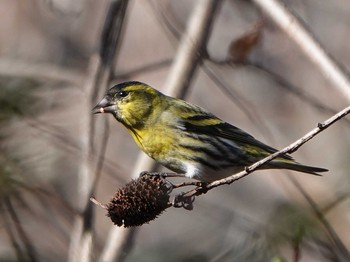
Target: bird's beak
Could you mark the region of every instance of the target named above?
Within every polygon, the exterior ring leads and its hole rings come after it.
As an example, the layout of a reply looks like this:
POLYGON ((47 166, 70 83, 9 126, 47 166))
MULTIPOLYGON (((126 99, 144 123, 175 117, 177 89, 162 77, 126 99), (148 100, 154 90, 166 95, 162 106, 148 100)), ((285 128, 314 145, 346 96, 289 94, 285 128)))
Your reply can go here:
POLYGON ((115 113, 115 103, 111 102, 110 100, 105 97, 92 109, 92 113, 94 114, 103 113, 115 113))

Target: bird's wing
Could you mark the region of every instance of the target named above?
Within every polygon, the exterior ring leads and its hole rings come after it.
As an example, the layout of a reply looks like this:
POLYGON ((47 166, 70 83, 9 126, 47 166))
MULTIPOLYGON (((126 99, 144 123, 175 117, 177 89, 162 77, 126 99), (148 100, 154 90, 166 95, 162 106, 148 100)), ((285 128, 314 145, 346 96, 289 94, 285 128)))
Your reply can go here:
POLYGON ((238 141, 238 143, 255 147, 260 148, 269 153, 273 153, 277 151, 276 149, 269 146, 263 143, 256 139, 251 135, 239 128, 230 124, 225 122, 221 122, 221 123, 216 125, 212 127, 213 131, 213 135, 214 135, 231 140, 236 141, 238 141))
MULTIPOLYGON (((199 134, 204 134, 215 137, 227 139, 244 147, 248 150, 250 149, 254 151, 257 149, 261 149, 268 153, 273 153, 277 151, 276 149, 265 144, 261 142, 256 139, 251 135, 239 128, 228 123, 223 121, 215 116, 205 111, 197 110, 194 114, 182 119, 181 120, 181 124, 186 131, 199 134)), ((292 157, 288 155, 284 155, 283 158, 288 159, 292 159, 292 157)))
MULTIPOLYGON (((177 116, 177 120, 178 128, 193 134, 204 135, 226 139, 244 148, 252 154, 260 155, 260 157, 266 155, 276 152, 276 149, 265 144, 256 139, 251 135, 239 128, 224 121, 200 107, 186 102, 185 101, 176 99, 171 109, 172 113, 177 116), (262 150, 266 153, 264 154, 261 150, 262 150)), ((288 155, 283 155, 283 159, 294 159, 288 155)))

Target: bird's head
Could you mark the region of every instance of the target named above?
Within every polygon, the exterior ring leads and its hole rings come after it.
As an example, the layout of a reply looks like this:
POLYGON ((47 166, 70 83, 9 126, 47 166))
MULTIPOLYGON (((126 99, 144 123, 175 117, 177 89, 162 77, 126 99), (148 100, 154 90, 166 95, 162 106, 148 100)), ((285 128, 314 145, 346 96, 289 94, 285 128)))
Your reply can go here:
POLYGON ((92 110, 93 114, 102 113, 110 113, 120 122, 129 128, 141 128, 154 112, 154 109, 158 107, 161 102, 161 98, 162 94, 146 84, 135 81, 131 81, 118 84, 109 89, 104 97, 92 110))

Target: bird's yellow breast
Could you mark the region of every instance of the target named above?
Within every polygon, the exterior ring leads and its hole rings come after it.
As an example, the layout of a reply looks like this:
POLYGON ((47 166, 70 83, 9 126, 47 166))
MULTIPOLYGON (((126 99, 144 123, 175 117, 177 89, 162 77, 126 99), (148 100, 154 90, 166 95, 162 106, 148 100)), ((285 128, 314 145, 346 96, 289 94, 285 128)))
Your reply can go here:
POLYGON ((147 126, 139 130, 130 130, 131 134, 139 148, 151 157, 156 160, 158 160, 166 158, 170 155, 177 143, 176 139, 173 133, 168 131, 162 124, 155 124, 157 125, 147 126))

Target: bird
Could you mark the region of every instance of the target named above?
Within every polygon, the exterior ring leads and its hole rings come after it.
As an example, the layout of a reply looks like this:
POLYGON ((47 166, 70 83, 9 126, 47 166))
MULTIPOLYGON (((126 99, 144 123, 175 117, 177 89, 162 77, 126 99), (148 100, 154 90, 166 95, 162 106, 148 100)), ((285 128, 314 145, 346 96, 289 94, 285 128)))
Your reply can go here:
MULTIPOLYGON (((123 124, 130 133, 139 148, 158 163, 172 171, 183 176, 205 182, 210 182, 227 177, 244 169, 248 166, 277 151, 276 149, 256 139, 252 135, 233 125, 222 120, 218 117, 203 108, 180 99, 168 96, 148 85, 138 81, 129 81, 115 85, 108 90, 103 98, 92 110, 93 114, 105 113, 112 114, 116 120, 123 124)), ((328 170, 323 168, 304 165, 297 162, 288 154, 284 154, 261 166, 260 169, 287 169, 317 175, 328 170)))

